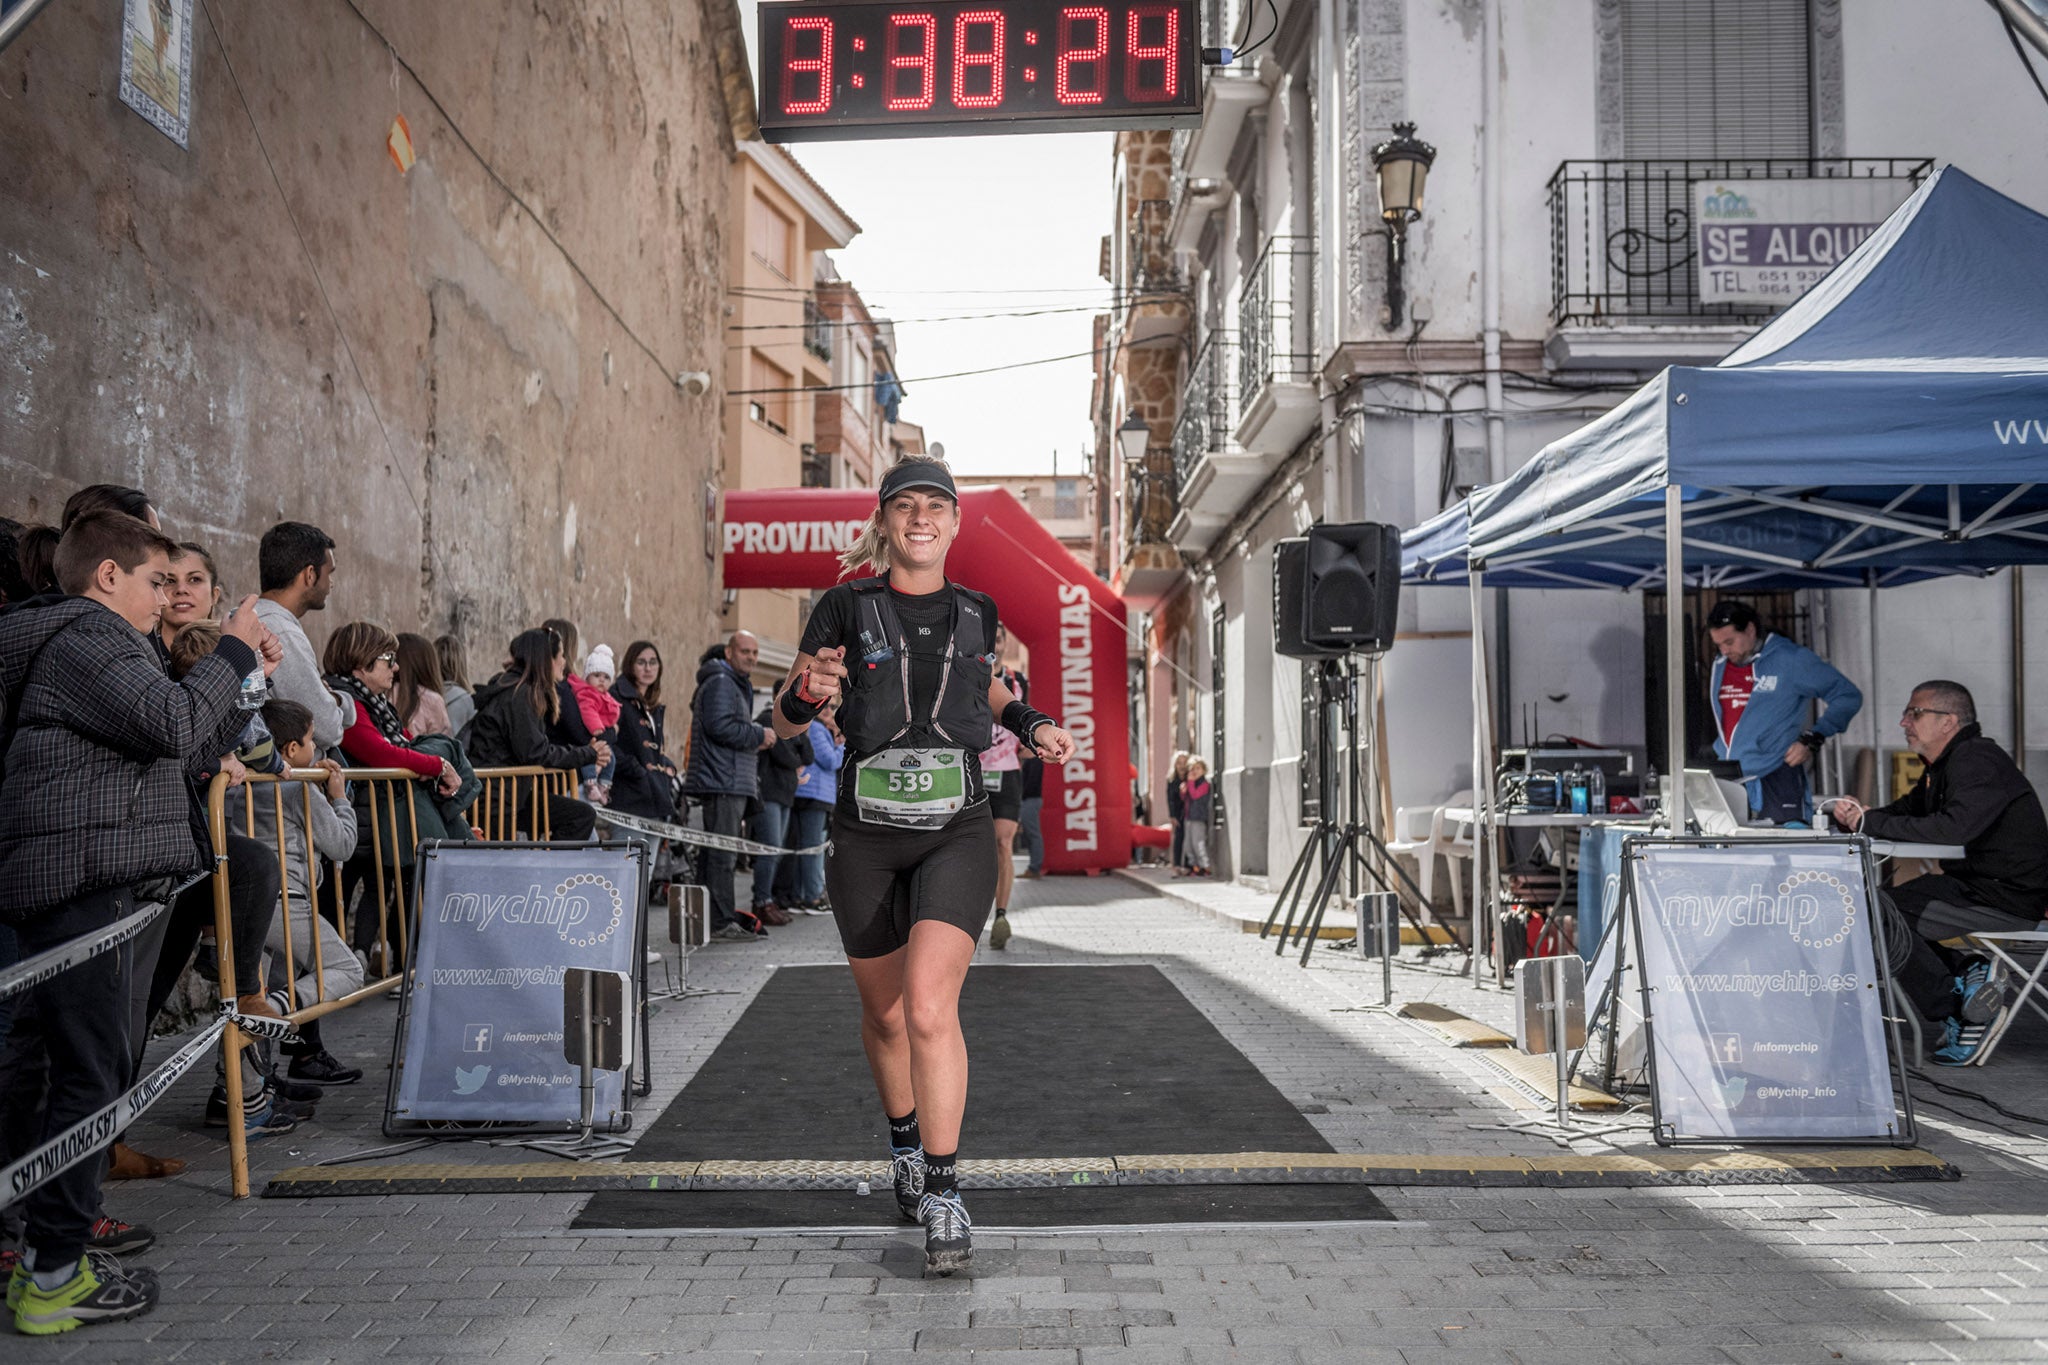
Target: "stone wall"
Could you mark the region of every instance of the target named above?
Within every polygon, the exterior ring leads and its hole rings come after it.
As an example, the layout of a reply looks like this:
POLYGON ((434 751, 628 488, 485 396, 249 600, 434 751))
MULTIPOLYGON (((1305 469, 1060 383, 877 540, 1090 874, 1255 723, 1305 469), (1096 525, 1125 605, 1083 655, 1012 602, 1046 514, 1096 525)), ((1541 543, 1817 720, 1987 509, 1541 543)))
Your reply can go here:
POLYGON ((210 545, 232 592, 256 589, 256 539, 277 519, 316 521, 339 541, 337 589, 314 635, 354 617, 400 629, 461 630, 486 671, 514 630, 556 613, 578 619, 586 642, 651 636, 685 664, 715 628, 714 561, 706 554, 704 500, 718 457, 723 394, 721 290, 734 127, 749 131, 752 108, 732 110, 733 0, 471 0, 458 6, 386 0, 209 0, 194 9, 195 105, 189 151, 167 139, 118 100, 120 3, 76 0, 49 7, 0 58, 0 514, 50 520, 76 486, 106 480, 143 486, 173 534, 210 545), (385 148, 395 115, 407 119, 419 159, 403 174, 385 148), (685 396, 674 374, 711 371, 711 392, 685 396))

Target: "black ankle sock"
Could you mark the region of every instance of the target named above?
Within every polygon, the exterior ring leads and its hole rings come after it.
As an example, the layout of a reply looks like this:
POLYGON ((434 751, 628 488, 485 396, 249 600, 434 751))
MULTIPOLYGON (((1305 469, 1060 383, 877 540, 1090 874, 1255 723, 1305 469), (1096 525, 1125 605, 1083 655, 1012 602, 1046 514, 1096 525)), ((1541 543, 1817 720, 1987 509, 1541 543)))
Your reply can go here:
POLYGON ((900 1118, 891 1116, 887 1118, 890 1134, 890 1144, 893 1151, 905 1151, 918 1148, 921 1144, 921 1137, 915 1108, 911 1112, 900 1118))
POLYGON ((941 1155, 926 1152, 925 1192, 943 1195, 957 1195, 956 1178, 956 1164, 957 1152, 941 1155))

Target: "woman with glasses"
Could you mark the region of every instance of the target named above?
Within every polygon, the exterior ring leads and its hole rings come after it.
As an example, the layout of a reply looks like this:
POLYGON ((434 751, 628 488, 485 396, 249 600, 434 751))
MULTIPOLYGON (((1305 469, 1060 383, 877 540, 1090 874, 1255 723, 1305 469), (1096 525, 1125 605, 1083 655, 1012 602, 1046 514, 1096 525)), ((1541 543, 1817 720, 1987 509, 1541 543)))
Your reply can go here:
POLYGON ((345 705, 345 726, 340 746, 352 767, 407 770, 434 782, 439 795, 452 795, 460 785, 460 776, 451 762, 412 747, 413 739, 391 698, 399 675, 397 638, 378 624, 357 621, 344 625, 329 638, 322 658, 327 685, 345 705))

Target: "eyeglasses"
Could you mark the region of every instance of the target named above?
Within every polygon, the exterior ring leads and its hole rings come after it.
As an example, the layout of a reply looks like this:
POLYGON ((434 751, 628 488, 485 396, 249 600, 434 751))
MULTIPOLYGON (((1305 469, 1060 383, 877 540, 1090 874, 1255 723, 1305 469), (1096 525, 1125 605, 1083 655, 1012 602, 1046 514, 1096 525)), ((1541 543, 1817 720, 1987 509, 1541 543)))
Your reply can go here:
POLYGON ((1922 717, 1928 715, 1945 715, 1952 716, 1956 714, 1952 711, 1921 707, 1908 707, 1902 713, 1902 720, 1918 721, 1922 717))
POLYGON ((375 657, 373 662, 387 664, 396 667, 398 663, 397 655, 393 654, 387 653, 375 657))

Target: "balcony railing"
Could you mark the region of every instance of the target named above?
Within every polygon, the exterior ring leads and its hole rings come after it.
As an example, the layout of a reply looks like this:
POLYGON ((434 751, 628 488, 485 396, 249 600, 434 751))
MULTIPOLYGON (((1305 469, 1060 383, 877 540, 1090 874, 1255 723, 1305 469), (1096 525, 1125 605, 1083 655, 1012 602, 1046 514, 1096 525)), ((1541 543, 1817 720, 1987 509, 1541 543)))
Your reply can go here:
POLYGON ((1752 325, 1771 317, 1774 308, 1751 303, 1707 303, 1700 301, 1693 210, 1693 182, 1708 180, 1887 178, 1920 181, 1934 169, 1932 160, 1919 158, 1724 158, 1587 161, 1561 163, 1548 185, 1552 267, 1552 316, 1554 324, 1691 320, 1752 325))
POLYGON ((1238 399, 1242 410, 1250 408, 1261 390, 1275 382, 1308 380, 1314 365, 1304 333, 1312 287, 1312 238, 1279 235, 1268 241, 1241 288, 1239 309, 1238 399))
POLYGON ((1174 488, 1175 484, 1174 459, 1171 451, 1148 451, 1143 467, 1128 468, 1127 508, 1124 547, 1126 557, 1138 545, 1165 543, 1175 510, 1174 488))
POLYGON ((1127 226, 1125 245, 1130 287, 1135 294, 1170 294, 1185 290, 1185 280, 1175 262, 1166 238, 1172 207, 1171 201, 1164 199, 1137 200, 1127 226))
POLYGON ((833 321, 814 300, 805 299, 803 306, 803 332, 805 349, 821 360, 830 361, 833 352, 832 343, 833 321))
POLYGON ((1232 332, 1212 329, 1204 341, 1191 366, 1172 445, 1173 490, 1176 503, 1199 460, 1209 452, 1223 449, 1236 425, 1238 410, 1235 385, 1236 339, 1232 332))

